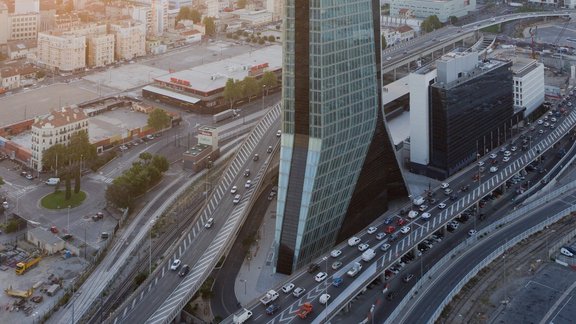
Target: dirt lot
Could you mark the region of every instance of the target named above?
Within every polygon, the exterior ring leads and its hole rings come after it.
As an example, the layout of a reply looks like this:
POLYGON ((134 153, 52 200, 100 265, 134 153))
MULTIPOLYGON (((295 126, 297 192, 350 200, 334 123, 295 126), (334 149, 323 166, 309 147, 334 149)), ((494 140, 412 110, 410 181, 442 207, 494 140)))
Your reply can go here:
POLYGON ((87 262, 75 256, 65 259, 60 255, 48 256, 44 256, 37 266, 33 267, 22 275, 16 275, 14 267, 14 263, 18 258, 25 257, 27 253, 33 251, 34 247, 25 242, 20 241, 16 248, 10 245, 2 246, 2 265, 0 269, 0 284, 5 292, 0 294, 0 323, 31 323, 38 322, 50 308, 57 303, 60 297, 64 294, 64 290, 60 289, 55 295, 49 296, 45 291, 52 284, 61 285, 65 287, 87 266, 87 262), (31 298, 19 304, 20 307, 15 306, 21 299, 17 297, 12 297, 7 294, 6 290, 10 289, 24 291, 36 287, 33 291, 32 296, 42 296, 42 301, 38 303, 32 302, 31 298))
MULTIPOLYGON (((508 251, 479 273, 476 277, 471 280, 445 309, 436 323, 538 323, 569 286, 576 281, 576 272, 568 268, 557 264, 547 258, 548 245, 553 243, 554 237, 560 237, 574 229, 574 219, 566 218, 565 219, 534 235, 508 251)), ((565 323, 561 321, 553 321, 557 323, 565 323)))

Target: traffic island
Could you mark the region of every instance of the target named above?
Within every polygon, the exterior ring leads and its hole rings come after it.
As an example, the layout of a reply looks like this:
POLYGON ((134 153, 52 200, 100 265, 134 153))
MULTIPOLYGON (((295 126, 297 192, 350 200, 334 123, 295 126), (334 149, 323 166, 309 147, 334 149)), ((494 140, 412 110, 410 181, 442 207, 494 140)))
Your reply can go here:
POLYGON ((76 207, 82 204, 86 198, 86 193, 82 191, 76 193, 72 192, 70 199, 66 200, 65 191, 57 191, 52 193, 45 196, 41 199, 41 206, 47 209, 55 209, 53 210, 64 209, 69 207, 71 208, 76 207))

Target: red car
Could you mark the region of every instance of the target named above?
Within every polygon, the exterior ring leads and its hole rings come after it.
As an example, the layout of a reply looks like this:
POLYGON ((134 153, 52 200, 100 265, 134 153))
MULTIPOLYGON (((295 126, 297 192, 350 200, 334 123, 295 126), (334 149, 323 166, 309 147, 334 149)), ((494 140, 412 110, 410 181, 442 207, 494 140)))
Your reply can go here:
POLYGON ((388 226, 385 228, 385 232, 389 234, 391 234, 395 231, 395 227, 393 226, 388 226))
POLYGON ((404 226, 402 225, 406 224, 406 220, 402 218, 399 218, 397 221, 397 226, 404 226))
POLYGON ((55 234, 58 233, 58 230, 56 226, 51 226, 50 231, 55 234))

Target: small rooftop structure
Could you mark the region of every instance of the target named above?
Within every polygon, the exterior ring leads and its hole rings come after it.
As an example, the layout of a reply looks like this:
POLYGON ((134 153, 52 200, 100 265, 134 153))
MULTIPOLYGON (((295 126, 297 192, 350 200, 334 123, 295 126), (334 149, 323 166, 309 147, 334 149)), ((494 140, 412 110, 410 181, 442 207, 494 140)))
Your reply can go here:
POLYGON ((61 127, 71 123, 76 122, 87 119, 87 115, 84 113, 83 109, 74 106, 64 107, 59 110, 54 111, 48 115, 37 117, 32 127, 45 128, 52 128, 61 127))

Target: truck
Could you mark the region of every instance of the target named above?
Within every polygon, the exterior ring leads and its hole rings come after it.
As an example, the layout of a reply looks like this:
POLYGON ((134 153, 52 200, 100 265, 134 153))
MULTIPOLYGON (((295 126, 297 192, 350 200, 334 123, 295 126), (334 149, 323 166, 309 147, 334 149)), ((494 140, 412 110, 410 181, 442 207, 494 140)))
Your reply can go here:
POLYGON ((15 297, 23 298, 25 299, 31 297, 33 294, 34 290, 35 289, 31 288, 27 290, 16 290, 12 288, 12 286, 8 287, 10 288, 5 289, 5 293, 10 296, 15 297))
POLYGON ((371 260, 375 257, 376 254, 374 250, 369 248, 364 252, 363 252, 362 256, 362 260, 366 262, 370 261, 371 260))
POLYGON ((241 324, 248 320, 252 315, 252 312, 249 310, 245 308, 244 307, 241 311, 233 315, 233 323, 236 324, 241 324))
POLYGON ((413 199, 413 204, 417 206, 418 206, 422 205, 425 201, 425 198, 421 196, 420 196, 413 199))
POLYGON ((300 319, 305 319, 309 313, 311 313, 313 309, 312 304, 308 303, 304 303, 298 310, 297 313, 298 317, 302 318, 300 319))
POLYGON ((266 295, 261 298, 260 301, 262 304, 266 306, 278 298, 279 296, 278 292, 277 292, 274 290, 269 290, 266 294, 266 295))
POLYGON ((15 271, 17 275, 21 275, 39 263, 41 259, 41 257, 30 258, 29 260, 17 263, 15 271))
POLYGON ((352 267, 347 273, 347 275, 351 277, 355 277, 361 270, 362 269, 362 265, 358 262, 355 262, 352 267))
POLYGON ((213 115, 213 122, 216 123, 231 117, 235 116, 235 113, 233 109, 229 109, 213 115))

